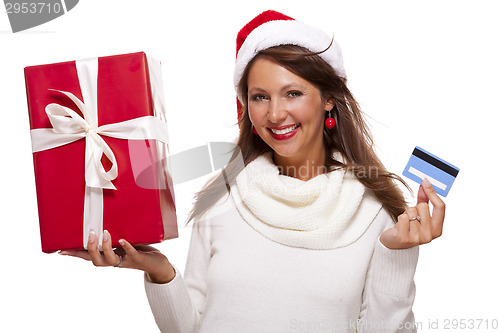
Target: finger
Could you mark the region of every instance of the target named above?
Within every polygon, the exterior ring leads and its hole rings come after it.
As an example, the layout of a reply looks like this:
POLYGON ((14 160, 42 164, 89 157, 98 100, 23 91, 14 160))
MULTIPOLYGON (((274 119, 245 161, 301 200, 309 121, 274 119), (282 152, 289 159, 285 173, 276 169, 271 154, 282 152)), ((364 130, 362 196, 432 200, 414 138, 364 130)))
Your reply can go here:
POLYGON ((380 241, 385 247, 393 249, 399 248, 400 244, 398 240, 398 230, 394 227, 393 227, 384 231, 380 236, 380 241))
POLYGON ((411 221, 416 219, 418 215, 417 209, 414 207, 408 207, 406 211, 406 213, 409 217, 410 222, 411 221))
POLYGON ((141 253, 136 250, 129 242, 123 239, 120 239, 119 242, 122 247, 125 251, 127 259, 131 261, 136 263, 136 267, 140 261, 141 253))
POLYGON ((409 241, 409 245, 415 246, 420 244, 420 242, 421 226, 418 220, 411 220, 410 223, 409 241))
POLYGON ((419 216, 421 217, 420 223, 421 227, 421 238, 420 243, 425 244, 425 243, 429 243, 432 239, 434 239, 432 231, 431 218, 429 207, 428 203, 422 202, 418 204, 417 204, 416 208, 419 216))
POLYGON ((103 244, 102 246, 105 260, 108 264, 114 266, 119 264, 121 260, 119 256, 115 254, 115 253, 112 248, 112 243, 111 236, 107 230, 103 230, 103 244))
POLYGON ((405 213, 402 214, 398 216, 398 221, 395 226, 398 232, 400 239, 406 241, 408 238, 410 229, 409 216, 405 213))
POLYGON ((417 200, 417 206, 420 203, 428 203, 429 201, 429 199, 424 190, 423 186, 421 184, 418 191, 417 200))
POLYGON ((68 256, 77 257, 86 260, 90 261, 91 259, 89 254, 88 251, 84 250, 63 250, 57 253, 61 254, 59 255, 64 255, 68 256))
POLYGON ((95 266, 104 266, 104 263, 103 258, 99 250, 98 249, 98 242, 96 234, 92 231, 90 233, 88 242, 87 247, 88 252, 92 261, 95 266))
POLYGON ((442 229, 445 216, 445 209, 446 207, 444 201, 439 197, 430 183, 425 177, 422 183, 424 190, 426 194, 430 200, 433 206, 433 210, 431 220, 433 232, 436 237, 438 237, 442 234, 442 229))

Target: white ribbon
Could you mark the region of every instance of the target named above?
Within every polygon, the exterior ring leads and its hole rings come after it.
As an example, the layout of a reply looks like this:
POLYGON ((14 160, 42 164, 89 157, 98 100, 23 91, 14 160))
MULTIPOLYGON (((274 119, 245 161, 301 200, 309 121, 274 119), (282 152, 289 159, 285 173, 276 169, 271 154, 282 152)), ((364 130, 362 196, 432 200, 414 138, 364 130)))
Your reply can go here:
POLYGON ((83 100, 83 102, 70 92, 52 89, 65 95, 73 101, 81 112, 83 117, 71 109, 55 103, 48 104, 45 110, 53 128, 33 129, 31 133, 33 152, 37 152, 54 148, 85 138, 86 142, 85 149, 85 194, 83 223, 84 227, 83 238, 83 247, 87 249, 87 243, 91 230, 96 233, 100 250, 102 245, 103 217, 103 189, 116 189, 112 182, 118 175, 118 167, 114 153, 101 136, 132 140, 139 140, 154 139, 168 144, 168 132, 166 123, 156 117, 150 116, 141 117, 117 123, 98 126, 97 91, 98 58, 75 61, 83 100), (104 154, 111 163, 111 168, 106 172, 100 160, 104 154))

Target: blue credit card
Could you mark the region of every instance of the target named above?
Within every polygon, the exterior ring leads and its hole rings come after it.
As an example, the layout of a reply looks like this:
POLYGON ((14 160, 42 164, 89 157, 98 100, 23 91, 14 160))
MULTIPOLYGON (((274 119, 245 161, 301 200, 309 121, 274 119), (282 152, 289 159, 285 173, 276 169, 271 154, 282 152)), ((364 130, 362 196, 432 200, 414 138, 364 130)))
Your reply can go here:
POLYGON ((459 168, 428 152, 417 146, 414 150, 402 174, 412 180, 420 184, 422 183, 422 179, 426 178, 429 180, 436 192, 444 197, 446 197, 459 172, 459 168))

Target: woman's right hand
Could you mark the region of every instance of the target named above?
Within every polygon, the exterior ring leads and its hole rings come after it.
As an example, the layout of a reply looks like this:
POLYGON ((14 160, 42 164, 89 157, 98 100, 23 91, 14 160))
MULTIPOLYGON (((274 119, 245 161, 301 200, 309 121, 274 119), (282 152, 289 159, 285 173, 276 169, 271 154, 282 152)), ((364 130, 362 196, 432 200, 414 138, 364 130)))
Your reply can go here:
POLYGON ((99 267, 116 266, 141 270, 147 272, 151 281, 155 283, 169 283, 175 276, 175 270, 168 260, 168 258, 155 248, 148 245, 133 247, 130 243, 123 239, 118 240, 123 249, 113 250, 112 246, 111 235, 105 230, 103 234, 102 253, 98 249, 96 233, 91 232, 89 238, 87 246, 87 250, 64 250, 58 253, 62 255, 67 255, 81 258, 93 262, 94 265, 99 267))

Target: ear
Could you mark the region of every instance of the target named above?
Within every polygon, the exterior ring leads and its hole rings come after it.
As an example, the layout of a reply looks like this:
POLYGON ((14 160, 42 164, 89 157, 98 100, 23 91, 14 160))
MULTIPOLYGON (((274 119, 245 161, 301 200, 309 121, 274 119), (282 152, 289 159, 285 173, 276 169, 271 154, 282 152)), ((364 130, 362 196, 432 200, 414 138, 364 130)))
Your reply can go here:
POLYGON ((327 102, 326 102, 324 107, 325 111, 328 111, 333 109, 335 105, 335 101, 332 97, 332 99, 327 100, 327 102))

